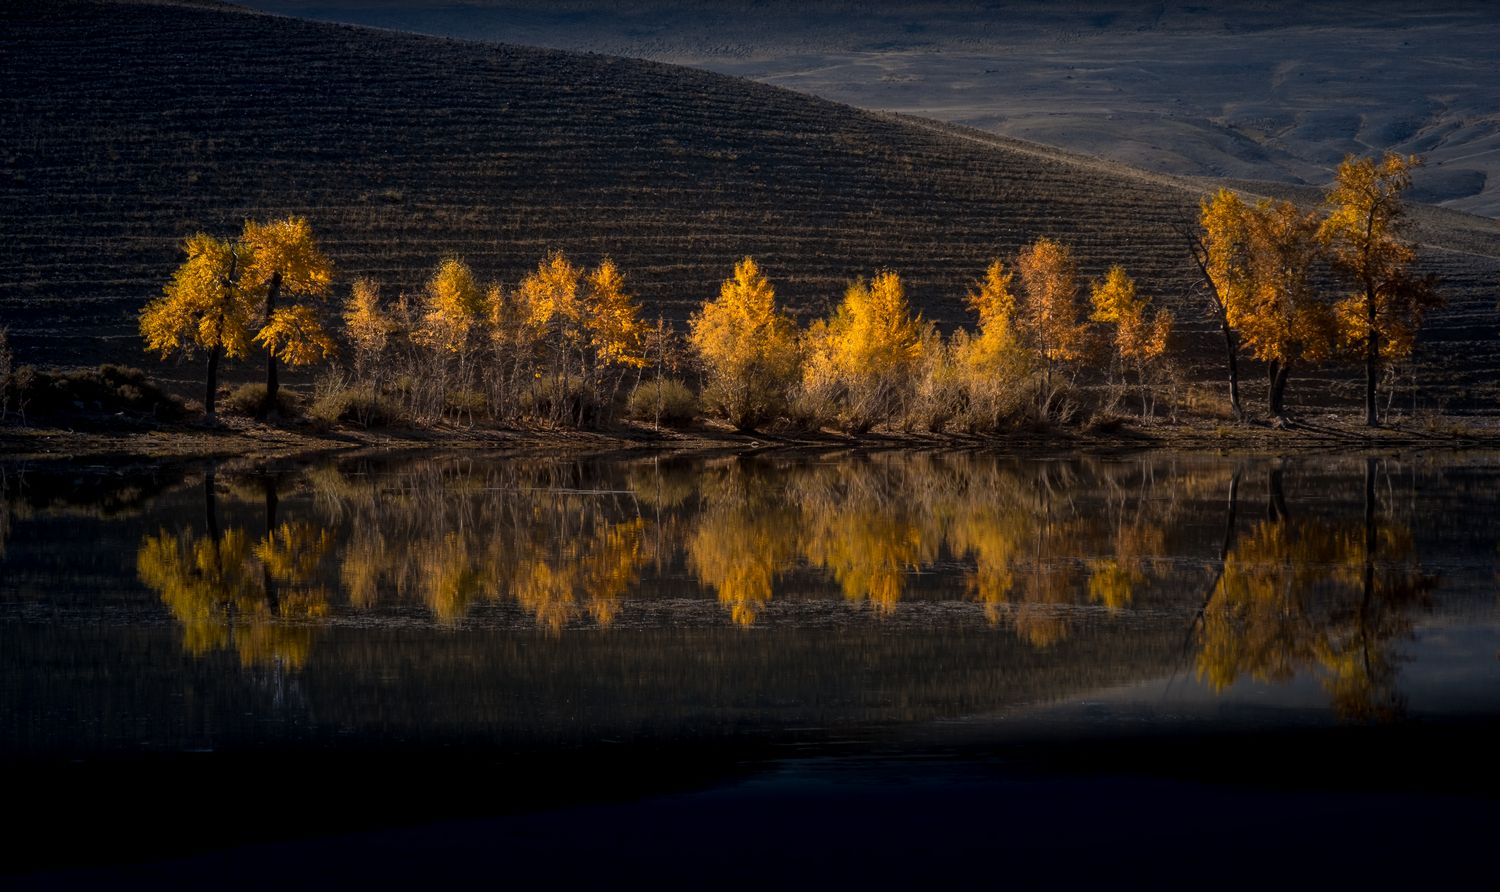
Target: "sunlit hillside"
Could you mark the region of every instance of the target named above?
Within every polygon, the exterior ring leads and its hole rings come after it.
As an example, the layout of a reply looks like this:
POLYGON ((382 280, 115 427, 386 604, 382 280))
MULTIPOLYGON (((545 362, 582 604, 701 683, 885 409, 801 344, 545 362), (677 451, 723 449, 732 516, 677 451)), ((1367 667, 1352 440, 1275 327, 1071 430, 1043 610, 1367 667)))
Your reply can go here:
MULTIPOLYGON (((736 258, 753 253, 789 304, 807 317, 837 300, 847 280, 885 266, 901 271, 914 304, 941 323, 962 321, 964 291, 987 261, 1044 234, 1072 243, 1088 276, 1122 262, 1143 286, 1179 308, 1185 350, 1202 359, 1197 376, 1218 380, 1209 331, 1195 309, 1192 264, 1173 225, 1192 220, 1204 187, 944 125, 871 113, 735 78, 650 62, 422 37, 253 14, 220 5, 19 1, 0 8, 0 324, 9 325, 20 362, 143 361, 134 317, 178 262, 178 241, 200 228, 230 236, 246 218, 297 212, 311 218, 336 266, 339 294, 359 275, 375 275, 392 291, 416 288, 443 254, 461 253, 479 274, 512 284, 552 247, 586 262, 612 255, 650 311, 680 320, 728 274, 736 258)), ((1494 301, 1500 270, 1500 231, 1446 211, 1424 222, 1430 268, 1445 276, 1452 306, 1433 320, 1422 355, 1443 368, 1440 395, 1476 395, 1500 366, 1494 301)))

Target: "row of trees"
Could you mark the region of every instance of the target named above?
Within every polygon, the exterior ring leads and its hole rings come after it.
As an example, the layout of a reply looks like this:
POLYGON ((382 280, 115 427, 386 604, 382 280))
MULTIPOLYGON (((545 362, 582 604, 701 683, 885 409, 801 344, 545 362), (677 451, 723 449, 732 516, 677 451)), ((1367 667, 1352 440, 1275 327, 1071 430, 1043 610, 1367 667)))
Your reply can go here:
MULTIPOLYGON (((704 407, 746 430, 780 417, 808 425, 836 424, 858 433, 879 424, 994 431, 1026 413, 1049 417, 1065 412, 1081 372, 1102 368, 1111 393, 1138 392, 1142 414, 1152 414, 1174 323, 1118 265, 1084 291, 1070 247, 1045 236, 988 267, 966 297, 979 325, 944 336, 910 309, 899 274, 885 269, 852 284, 829 315, 802 329, 776 303, 774 287, 749 256, 691 318, 684 341, 661 320, 647 324, 613 261, 582 269, 560 252, 551 254, 514 288, 483 282, 457 257, 442 260, 420 293, 382 302, 377 282, 355 281, 338 326, 348 350, 331 389, 343 397, 342 415, 398 408, 415 421, 492 419, 582 426, 608 420, 623 395, 652 367, 655 380, 696 369, 704 407)), ((1233 412, 1243 417, 1237 361, 1242 350, 1268 365, 1270 415, 1284 415, 1286 382, 1293 367, 1353 355, 1366 366, 1366 420, 1376 424, 1376 391, 1382 367, 1410 354, 1424 312, 1439 303, 1432 279, 1413 274, 1414 247, 1401 236, 1402 200, 1417 158, 1388 155, 1382 160, 1346 159, 1321 215, 1268 199, 1250 205, 1226 189, 1203 201, 1198 228, 1185 230, 1225 343, 1233 412), (1337 278, 1348 287, 1341 297, 1328 285, 1337 278)), ((208 354, 207 411, 213 415, 218 364, 261 346, 266 354, 266 408, 275 410, 278 364, 303 365, 335 356, 335 335, 307 299, 328 297, 332 274, 306 220, 296 217, 265 224, 249 222, 234 242, 196 234, 185 243, 187 259, 140 320, 148 348, 163 355, 200 349, 208 354)))

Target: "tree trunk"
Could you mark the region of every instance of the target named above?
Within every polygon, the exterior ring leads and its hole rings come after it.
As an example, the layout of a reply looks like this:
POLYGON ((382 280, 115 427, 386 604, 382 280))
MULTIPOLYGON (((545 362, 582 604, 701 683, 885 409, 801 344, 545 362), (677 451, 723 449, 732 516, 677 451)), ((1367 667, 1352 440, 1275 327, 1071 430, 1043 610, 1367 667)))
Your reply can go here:
POLYGON ((1367 341, 1365 362, 1366 384, 1365 405, 1367 426, 1376 427, 1379 423, 1376 397, 1378 378, 1379 354, 1379 333, 1376 326, 1376 297, 1372 289, 1367 287, 1366 302, 1367 341))
POLYGON ((218 367, 223 351, 222 346, 216 345, 209 352, 207 371, 207 380, 205 398, 205 417, 210 422, 214 421, 216 413, 216 394, 218 382, 218 367))
MULTIPOLYGON (((275 412, 279 387, 278 376, 278 362, 273 352, 268 347, 267 358, 266 393, 264 409, 266 416, 271 417, 275 412)), ((282 273, 276 272, 271 277, 267 285, 265 312, 265 320, 268 325, 274 313, 282 282, 282 273)))
POLYGON ((1233 332, 1228 323, 1227 318, 1221 314, 1221 328, 1225 343, 1229 382, 1230 399, 1232 411, 1237 420, 1243 420, 1244 416, 1239 390, 1239 380, 1235 342, 1233 332))
POLYGON ((208 534, 215 548, 220 538, 220 530, 216 507, 216 467, 211 463, 206 471, 203 484, 205 501, 205 521, 208 534))
POLYGON ((1268 519, 1273 522, 1284 522, 1289 518, 1285 500, 1283 480, 1284 472, 1282 468, 1277 467, 1269 470, 1268 481, 1268 503, 1267 507, 1268 519))
POLYGON ((1284 396, 1286 385, 1289 375, 1289 364, 1276 361, 1272 361, 1269 368, 1269 385, 1268 408, 1269 413, 1273 419, 1284 420, 1285 413, 1284 406, 1284 396))
MULTIPOLYGON (((270 542, 275 534, 277 517, 278 499, 275 479, 269 476, 263 478, 264 494, 266 541, 270 542)), ((279 611, 279 593, 277 584, 267 564, 262 561, 262 580, 268 606, 273 615, 279 611)))

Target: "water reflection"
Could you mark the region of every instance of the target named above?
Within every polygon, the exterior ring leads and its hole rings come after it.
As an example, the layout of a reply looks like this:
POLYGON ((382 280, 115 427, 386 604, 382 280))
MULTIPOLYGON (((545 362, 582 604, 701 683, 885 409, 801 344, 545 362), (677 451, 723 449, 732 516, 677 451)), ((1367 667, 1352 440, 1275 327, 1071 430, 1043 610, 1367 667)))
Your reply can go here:
POLYGON ((1404 707, 1395 685, 1398 661, 1394 645, 1411 634, 1414 615, 1426 607, 1437 578, 1420 570, 1410 527, 1378 514, 1376 487, 1379 465, 1371 458, 1364 467, 1362 518, 1290 518, 1279 472, 1270 475, 1269 516, 1228 547, 1223 566, 1196 633, 1198 674, 1218 691, 1244 676, 1281 683, 1301 672, 1316 667, 1338 713, 1351 718, 1394 718, 1404 707))
POLYGON ((306 662, 311 643, 311 627, 286 621, 314 619, 327 616, 329 592, 319 579, 334 543, 331 529, 305 520, 277 523, 277 481, 269 476, 258 482, 266 510, 262 534, 257 537, 241 526, 220 532, 215 478, 212 472, 205 477, 205 532, 161 530, 143 538, 135 563, 141 580, 158 594, 183 629, 183 648, 196 656, 222 649, 235 651, 245 666, 276 662, 296 669, 306 662))
POLYGON ((480 605, 512 606, 553 637, 574 626, 609 628, 630 605, 713 593, 729 622, 753 628, 785 597, 790 623, 800 602, 834 599, 879 621, 896 616, 908 601, 972 603, 984 621, 1036 649, 1054 648, 1086 624, 1181 616, 1198 677, 1216 691, 1245 679, 1282 683, 1301 673, 1317 673, 1340 715, 1385 719, 1400 714, 1398 648, 1429 604, 1436 577, 1421 568, 1408 519, 1416 500, 1398 497, 1389 469, 1375 459, 1314 468, 1306 485, 1320 494, 1305 507, 1287 495, 1288 472, 1277 463, 1245 469, 1244 463, 1167 459, 1026 461, 967 454, 881 454, 816 461, 772 458, 629 464, 440 461, 321 467, 296 476, 203 480, 203 524, 147 534, 138 545, 137 573, 181 625, 184 648, 193 655, 232 650, 245 665, 305 666, 324 618, 335 612, 357 615, 415 602, 441 625, 461 625, 480 605), (237 522, 220 526, 220 501, 238 506, 237 522), (1251 477, 1264 483, 1263 496, 1245 495, 1251 477), (1361 492, 1360 500, 1329 500, 1329 492, 1361 492))

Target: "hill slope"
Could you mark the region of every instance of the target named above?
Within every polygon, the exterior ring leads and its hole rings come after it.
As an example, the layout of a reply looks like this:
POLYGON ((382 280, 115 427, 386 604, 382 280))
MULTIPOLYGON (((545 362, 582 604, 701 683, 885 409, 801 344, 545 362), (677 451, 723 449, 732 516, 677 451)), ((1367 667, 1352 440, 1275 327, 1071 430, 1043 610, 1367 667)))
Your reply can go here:
MULTIPOLYGON (((1171 224, 1191 218, 1202 187, 952 127, 872 113, 721 75, 636 60, 453 41, 273 17, 211 6, 20 0, 0 10, 0 245, 0 321, 11 326, 22 360, 64 362, 139 357, 133 315, 176 265, 178 239, 200 228, 228 235, 244 218, 303 212, 313 220, 338 268, 340 290, 357 275, 375 275, 393 291, 416 288, 441 254, 462 253, 480 274, 513 282, 554 246, 588 262, 613 255, 648 306, 680 320, 748 253, 760 259, 788 303, 809 313, 838 297, 846 280, 884 265, 901 271, 916 304, 942 323, 962 320, 964 289, 988 259, 1045 233, 1073 243, 1088 275, 1123 262, 1147 288, 1178 304, 1191 300, 1192 269, 1171 224)), ((1467 232, 1464 252, 1432 253, 1432 266, 1447 277, 1455 308, 1433 330, 1443 356, 1465 360, 1445 381, 1457 388, 1491 380, 1500 362, 1494 343, 1493 283, 1500 273, 1500 237, 1467 232)))
POLYGON ((887 0, 878 4, 831 0, 479 0, 439 3, 426 0, 242 0, 247 6, 305 17, 426 33, 653 59, 742 76, 861 107, 936 118, 1177 175, 1222 176, 1322 185, 1343 155, 1388 149, 1426 154, 1433 163, 1416 175, 1419 194, 1468 212, 1500 216, 1500 81, 1493 77, 1500 24, 1491 5, 1473 0, 1320 0, 1316 3, 1209 0, 1145 3, 1134 0, 887 0))

